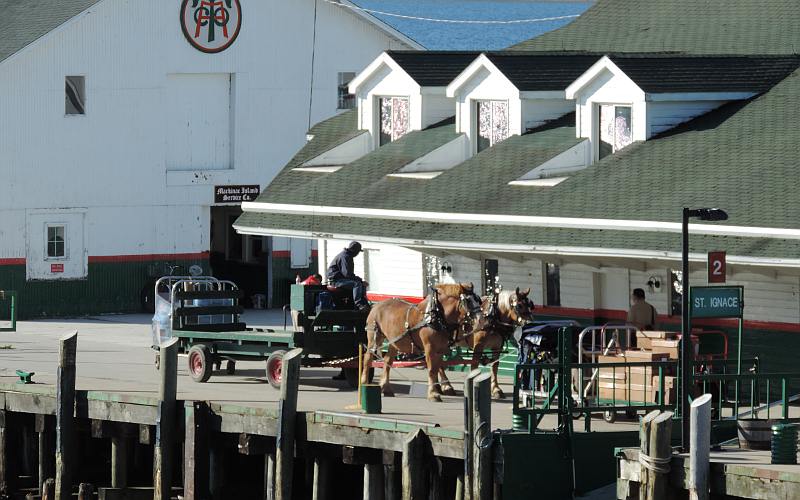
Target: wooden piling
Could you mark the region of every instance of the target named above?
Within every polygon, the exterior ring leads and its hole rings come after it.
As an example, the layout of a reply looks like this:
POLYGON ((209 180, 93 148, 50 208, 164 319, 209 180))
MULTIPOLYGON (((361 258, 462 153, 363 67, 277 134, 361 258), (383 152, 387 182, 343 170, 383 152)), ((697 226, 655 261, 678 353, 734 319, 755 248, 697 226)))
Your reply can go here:
POLYGON ((473 487, 473 441, 474 433, 472 412, 473 414, 473 391, 474 379, 481 375, 481 369, 474 369, 465 377, 464 388, 464 475, 462 479, 463 485, 463 500, 471 500, 473 487))
POLYGON ((56 496, 55 491, 55 481, 53 478, 49 478, 44 481, 42 488, 42 500, 55 500, 56 496))
POLYGON ((281 394, 279 402, 279 418, 276 445, 276 461, 275 496, 276 500, 291 500, 292 496, 293 469, 294 457, 296 416, 299 384, 299 374, 302 349, 297 348, 288 352, 282 359, 282 371, 281 394))
POLYGON ((94 485, 87 483, 82 483, 79 485, 78 496, 78 500, 93 500, 94 496, 94 485))
POLYGON ((384 472, 382 464, 364 464, 363 493, 363 500, 384 500, 384 472))
POLYGON ((473 500, 488 500, 492 498, 493 490, 493 471, 491 427, 491 373, 484 373, 474 379, 473 394, 472 422, 473 430, 473 464, 474 469, 473 500))
POLYGON ((187 401, 184 406, 185 416, 184 463, 184 500, 206 500, 208 496, 209 458, 208 439, 209 430, 208 425, 209 410, 206 403, 197 401, 187 401))
POLYGON ((704 394, 692 402, 690 406, 690 429, 689 486, 690 500, 709 500, 710 441, 711 419, 711 403, 712 395, 704 394))
POLYGON ((160 376, 159 401, 157 412, 156 433, 156 440, 154 450, 154 466, 153 470, 154 500, 168 500, 171 496, 175 442, 176 420, 177 372, 177 347, 178 339, 176 338, 160 347, 160 362, 159 366, 160 376))
POLYGON ((427 500, 429 491, 429 476, 428 472, 426 451, 427 437, 424 431, 420 428, 408 434, 403 443, 402 466, 402 500, 427 500))
POLYGON ((15 488, 16 471, 15 466, 18 460, 14 457, 13 432, 11 426, 12 414, 4 410, 0 410, 0 497, 6 496, 10 496, 15 488))
POLYGON ((640 487, 640 499, 645 500, 659 500, 665 498, 668 482, 669 462, 672 453, 671 446, 671 431, 673 412, 657 412, 653 411, 642 419, 640 459, 642 466, 641 476, 643 480, 640 487))
POLYGON ((400 500, 402 495, 401 488, 401 477, 402 463, 401 453, 390 450, 384 450, 382 454, 384 469, 384 496, 385 500, 400 500))
POLYGON ((56 405, 56 431, 55 478, 55 500, 72 500, 72 474, 76 452, 75 448, 76 444, 74 423, 75 403, 76 362, 78 332, 76 331, 59 339, 59 364, 57 374, 56 405))
POLYGON ((128 482, 130 443, 130 437, 126 436, 124 432, 117 432, 111 439, 111 446, 112 450, 111 455, 111 484, 112 488, 125 488, 129 486, 128 482))
POLYGON ((55 425, 54 419, 51 415, 35 414, 35 428, 38 438, 38 471, 37 484, 40 496, 43 495, 43 484, 46 479, 51 478, 55 476, 55 425))
POLYGON ((275 487, 276 465, 276 453, 269 453, 265 455, 265 485, 264 489, 265 495, 265 500, 275 500, 275 487))
POLYGON ((329 484, 330 460, 326 457, 316 456, 314 459, 313 484, 312 493, 312 500, 328 500, 332 497, 328 493, 329 484))

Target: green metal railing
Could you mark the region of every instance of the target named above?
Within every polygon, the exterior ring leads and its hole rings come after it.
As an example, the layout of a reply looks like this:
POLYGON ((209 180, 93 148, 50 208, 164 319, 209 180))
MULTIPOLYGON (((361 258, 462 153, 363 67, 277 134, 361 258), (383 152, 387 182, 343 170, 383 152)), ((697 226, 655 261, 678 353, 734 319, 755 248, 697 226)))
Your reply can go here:
MULTIPOLYGON (((559 428, 572 428, 571 419, 584 415, 586 431, 591 430, 592 413, 639 412, 657 409, 673 411, 679 415, 680 385, 679 364, 677 360, 606 363, 572 363, 572 329, 568 327, 559 331, 557 361, 516 365, 513 398, 514 425, 516 429, 527 428, 531 433, 537 429, 546 415, 559 415, 559 428), (604 390, 585 391, 585 386, 605 384, 604 390), (522 392, 530 395, 523 406, 522 392), (573 385, 573 377, 580 377, 581 383, 573 385), (675 375, 670 380, 674 385, 667 387, 667 377, 675 375), (572 392, 577 385, 578 392, 572 392)), ((760 363, 758 357, 740 360, 710 359, 695 360, 691 386, 699 393, 709 393, 713 395, 712 414, 715 420, 744 418, 777 417, 775 407, 780 407, 779 418, 789 419, 789 407, 792 402, 800 400, 800 395, 790 396, 789 389, 800 386, 800 373, 760 373, 760 363), (745 373, 736 374, 739 369, 749 370, 745 373)))
POLYGON ((18 293, 15 291, 4 291, 0 290, 0 301, 10 301, 10 327, 0 328, 0 332, 16 332, 17 312, 17 305, 18 293))

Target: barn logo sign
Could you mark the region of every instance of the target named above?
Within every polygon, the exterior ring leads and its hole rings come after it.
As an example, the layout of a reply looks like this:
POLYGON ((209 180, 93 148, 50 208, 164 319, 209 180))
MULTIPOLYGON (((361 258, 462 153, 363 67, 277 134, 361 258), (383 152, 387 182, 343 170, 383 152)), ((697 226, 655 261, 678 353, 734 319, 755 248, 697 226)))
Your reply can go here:
POLYGON ((183 0, 181 5, 180 18, 182 30, 189 43, 198 50, 207 53, 215 53, 223 51, 233 44, 237 37, 241 28, 242 16, 241 6, 239 0, 183 0))

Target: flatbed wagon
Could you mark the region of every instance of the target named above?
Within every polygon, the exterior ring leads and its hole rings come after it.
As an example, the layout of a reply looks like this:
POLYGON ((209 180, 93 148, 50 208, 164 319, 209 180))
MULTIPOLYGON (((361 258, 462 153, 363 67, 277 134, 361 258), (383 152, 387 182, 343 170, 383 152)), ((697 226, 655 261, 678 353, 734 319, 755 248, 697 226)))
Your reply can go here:
POLYGON ((302 365, 308 367, 331 366, 343 368, 346 380, 351 387, 358 386, 358 367, 357 360, 359 345, 366 343, 365 324, 367 312, 350 309, 349 294, 340 293, 323 285, 293 285, 291 292, 291 329, 285 321, 284 329, 250 328, 240 319, 244 309, 237 303, 243 294, 234 283, 209 277, 163 277, 155 284, 156 312, 154 319, 154 343, 162 343, 173 338, 178 339, 178 352, 187 355, 189 372, 193 380, 203 383, 209 380, 215 366, 221 369, 222 361, 226 362, 225 374, 234 374, 238 360, 265 360, 266 379, 274 387, 280 387, 283 355, 295 347, 303 348, 302 365), (334 304, 337 309, 322 309, 319 304, 326 301, 334 304), (320 294, 328 294, 325 301, 320 300, 320 294))

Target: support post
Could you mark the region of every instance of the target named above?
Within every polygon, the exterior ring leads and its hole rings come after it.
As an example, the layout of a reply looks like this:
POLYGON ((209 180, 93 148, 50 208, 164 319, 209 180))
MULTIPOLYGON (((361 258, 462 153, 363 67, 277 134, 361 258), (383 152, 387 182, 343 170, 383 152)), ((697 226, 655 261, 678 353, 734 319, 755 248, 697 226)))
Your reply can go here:
POLYGON ((281 394, 279 402, 279 418, 276 445, 276 500, 290 500, 292 496, 293 468, 294 458, 296 414, 298 397, 300 364, 303 349, 297 348, 288 352, 282 359, 282 371, 281 394))
POLYGON ((160 347, 160 379, 159 402, 156 426, 156 440, 154 450, 154 468, 153 472, 154 500, 168 500, 171 496, 175 442, 176 419, 177 373, 177 337, 160 347))
POLYGON ((383 465, 382 463, 376 464, 365 464, 364 466, 363 500, 384 500, 384 476, 383 465))
POLYGON ((464 388, 464 474, 462 479, 463 485, 463 500, 471 500, 473 489, 473 442, 474 434, 472 413, 474 404, 473 399, 474 395, 473 393, 474 379, 481 375, 481 369, 474 369, 465 377, 464 388))
POLYGON ((429 491, 428 482, 429 475, 428 473, 426 447, 427 437, 424 431, 420 428, 410 433, 405 439, 403 444, 402 467, 402 500, 427 500, 429 491))
POLYGON ((39 489, 39 494, 44 496, 44 482, 49 478, 55 477, 55 452, 56 448, 55 437, 55 424, 54 419, 51 415, 35 414, 35 427, 38 437, 38 477, 37 485, 39 489))
POLYGON ((690 500, 709 500, 709 469, 711 417, 711 403, 712 395, 704 394, 691 403, 691 416, 690 456, 689 460, 690 468, 689 488, 690 500))
POLYGON ((273 452, 265 455, 265 485, 264 489, 265 493, 265 500, 275 500, 275 487, 276 465, 276 454, 273 452))
POLYGON ((45 480, 42 486, 42 500, 55 500, 56 496, 55 495, 55 481, 52 477, 45 480))
POLYGON ((60 500, 70 500, 72 496, 72 473, 74 469, 75 449, 76 442, 74 424, 75 402, 76 360, 78 332, 76 331, 59 339, 59 364, 57 374, 56 405, 56 447, 55 462, 56 466, 55 483, 55 499, 60 500))
POLYGON ((682 220, 682 276, 681 315, 682 321, 681 330, 682 334, 680 345, 680 411, 682 426, 682 434, 681 439, 683 453, 689 452, 689 393, 692 379, 691 344, 690 309, 689 260, 689 235, 688 228, 690 213, 690 209, 684 206, 682 220))
POLYGON ((0 410, 0 497, 10 496, 15 488, 16 471, 15 468, 18 459, 14 457, 13 453, 15 448, 12 441, 14 437, 10 424, 12 419, 11 413, 4 410, 0 410))
POLYGON ((327 457, 315 456, 314 460, 313 485, 312 500, 327 500, 331 497, 328 494, 329 482, 330 462, 327 457))
POLYGON ((184 405, 185 417, 184 460, 184 500, 206 500, 208 496, 209 458, 208 439, 209 430, 208 425, 208 407, 205 402, 191 401, 186 401, 184 405))
POLYGON ((402 465, 401 453, 389 450, 383 450, 384 477, 384 496, 385 500, 400 500, 401 496, 401 475, 402 465))
POLYGON ((78 500, 94 500, 94 485, 87 483, 82 483, 79 485, 78 496, 78 500))
POLYGON ((473 457, 474 469, 473 500, 491 500, 493 490, 492 486, 493 472, 491 425, 491 390, 490 385, 491 373, 484 373, 474 379, 472 420, 473 430, 473 457))
POLYGON ((665 498, 669 480, 668 476, 672 451, 670 444, 673 412, 650 412, 642 422, 643 430, 639 433, 646 441, 647 452, 640 456, 640 463, 642 463, 642 477, 646 479, 641 484, 639 497, 643 500, 659 500, 665 498))
POLYGON ((111 479, 111 484, 112 488, 127 488, 129 485, 129 460, 131 449, 130 445, 133 439, 132 434, 127 425, 117 425, 113 431, 111 439, 111 464, 112 468, 111 479))

